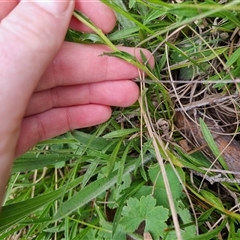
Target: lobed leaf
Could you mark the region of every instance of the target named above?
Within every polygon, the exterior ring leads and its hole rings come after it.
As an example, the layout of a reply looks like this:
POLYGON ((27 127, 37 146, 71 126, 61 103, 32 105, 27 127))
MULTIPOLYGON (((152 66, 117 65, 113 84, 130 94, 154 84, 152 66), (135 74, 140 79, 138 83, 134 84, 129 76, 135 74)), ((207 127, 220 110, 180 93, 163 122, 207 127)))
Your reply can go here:
POLYGON ((168 218, 169 210, 161 206, 156 206, 156 200, 150 195, 146 196, 142 196, 139 201, 137 198, 130 198, 127 202, 127 206, 124 207, 122 213, 123 217, 121 223, 124 227, 127 232, 133 233, 137 229, 141 222, 145 221, 145 227, 144 232, 149 232, 156 238, 154 239, 159 239, 160 236, 163 237, 165 228, 167 228, 166 222, 168 218))

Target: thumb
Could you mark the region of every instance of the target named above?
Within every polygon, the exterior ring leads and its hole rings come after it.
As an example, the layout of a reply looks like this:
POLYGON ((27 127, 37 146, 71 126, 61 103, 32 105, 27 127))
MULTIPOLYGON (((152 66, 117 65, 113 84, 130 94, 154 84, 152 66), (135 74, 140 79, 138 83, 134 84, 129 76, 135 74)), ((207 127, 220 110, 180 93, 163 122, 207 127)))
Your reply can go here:
POLYGON ((15 86, 16 90, 22 84, 27 85, 27 89, 32 89, 36 82, 43 73, 61 46, 69 24, 74 6, 74 2, 70 0, 32 0, 30 1, 21 1, 11 13, 1 21, 0 28, 0 50, 1 54, 0 67, 0 71, 8 81, 17 77, 18 79, 15 86))
POLYGON ((20 126, 28 101, 38 82, 41 77, 61 46, 69 24, 74 6, 73 0, 27 0, 29 1, 21 1, 0 23, 0 100, 1 104, 0 113, 0 136, 4 136, 4 140, 0 142, 0 204, 4 191, 5 187, 14 157, 20 126))

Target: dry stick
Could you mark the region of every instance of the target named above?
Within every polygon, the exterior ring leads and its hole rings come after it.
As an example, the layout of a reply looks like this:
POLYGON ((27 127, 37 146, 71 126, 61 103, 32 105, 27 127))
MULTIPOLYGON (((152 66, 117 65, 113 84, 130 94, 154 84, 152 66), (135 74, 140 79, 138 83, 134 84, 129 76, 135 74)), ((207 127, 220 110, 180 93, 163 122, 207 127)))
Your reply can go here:
MULTIPOLYGON (((198 236, 199 233, 198 228, 198 224, 197 217, 193 204, 186 188, 183 183, 182 185, 183 187, 189 202, 192 209, 192 211, 193 213, 196 226, 196 232, 198 236)), ((180 100, 175 87, 172 81, 173 81, 172 75, 171 71, 169 67, 169 61, 168 54, 166 58, 168 68, 169 70, 169 74, 171 82, 173 89, 174 92, 181 107, 182 107, 182 104, 180 100)), ((166 52, 168 52, 168 47, 167 45, 165 46, 166 52)))
MULTIPOLYGON (((178 240, 182 240, 182 238, 180 230, 180 225, 177 216, 177 214, 174 203, 173 198, 168 180, 166 171, 164 165, 163 160, 159 151, 155 151, 158 162, 160 166, 163 178, 164 183, 166 188, 167 195, 170 197, 168 198, 171 211, 175 228, 176 232, 176 235, 178 240)), ((143 116, 149 133, 153 143, 154 148, 157 150, 159 147, 155 137, 152 131, 150 124, 146 115, 146 112, 143 116)))
POLYGON ((215 95, 210 95, 198 101, 192 102, 183 106, 183 108, 176 108, 175 111, 186 111, 190 110, 194 108, 202 107, 208 105, 210 105, 214 103, 220 103, 233 98, 238 97, 238 94, 229 95, 229 96, 218 94, 213 94, 215 95))
MULTIPOLYGON (((196 84, 200 83, 205 84, 219 84, 236 83, 240 83, 240 79, 228 79, 208 80, 177 80, 179 79, 172 80, 174 79, 168 80, 162 80, 160 79, 154 80, 147 78, 145 79, 136 79, 132 81, 137 82, 154 83, 171 83, 188 84, 196 84)), ((170 66, 169 67, 170 69, 170 66)))
POLYGON ((166 171, 164 165, 162 157, 159 151, 158 152, 159 147, 153 132, 153 128, 154 129, 149 120, 150 119, 149 112, 145 112, 144 108, 141 104, 143 103, 140 101, 139 102, 140 106, 142 110, 143 117, 145 121, 150 137, 152 140, 153 145, 155 149, 156 157, 160 166, 167 194, 169 196, 168 200, 169 200, 170 209, 172 214, 173 221, 176 233, 177 238, 178 240, 182 240, 182 237, 180 229, 180 225, 178 219, 177 214, 174 203, 173 198, 168 180, 166 171))
MULTIPOLYGON (((142 150, 143 142, 143 114, 141 114, 140 115, 140 139, 141 151, 141 155, 142 163, 144 158, 143 155, 143 148, 142 150)), ((143 105, 143 99, 140 95, 138 102, 139 101, 140 108, 140 112, 142 113, 143 109, 142 107, 143 105)), ((139 76, 142 77, 142 74, 144 78, 144 73, 143 73, 138 69, 139 76)), ((140 84, 140 92, 143 93, 143 84, 140 84)))

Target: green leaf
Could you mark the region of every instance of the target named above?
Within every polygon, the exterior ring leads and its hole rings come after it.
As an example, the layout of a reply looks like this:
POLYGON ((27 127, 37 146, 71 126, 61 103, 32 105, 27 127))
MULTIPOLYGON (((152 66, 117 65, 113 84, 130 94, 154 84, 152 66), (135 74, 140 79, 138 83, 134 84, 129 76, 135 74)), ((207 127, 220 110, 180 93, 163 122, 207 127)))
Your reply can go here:
POLYGON ((240 23, 239 18, 234 15, 233 12, 229 11, 222 11, 221 13, 233 23, 235 23, 233 24, 239 28, 240 27, 240 23))
POLYGON ((121 13, 120 15, 117 11, 115 12, 117 19, 123 27, 124 28, 130 28, 136 26, 133 22, 130 17, 131 17, 131 16, 127 11, 126 7, 123 2, 122 0, 114 0, 114 3, 117 8, 118 6, 118 9, 120 9, 125 12, 127 16, 125 16, 121 13), (129 17, 127 17, 128 15, 129 17))
POLYGON ((116 146, 118 142, 118 140, 116 141, 117 140, 108 139, 100 137, 96 137, 96 136, 79 131, 74 131, 70 134, 83 145, 92 149, 102 151, 105 149, 107 149, 107 151, 113 151, 113 150, 116 146))
POLYGON ((199 13, 198 9, 181 8, 177 8, 173 9, 174 8, 170 9, 169 10, 170 13, 175 15, 181 19, 182 19, 193 17, 198 15, 199 13))
POLYGON ((236 48, 238 49, 231 55, 226 63, 226 67, 231 67, 240 57, 240 48, 236 48))
POLYGON ((163 15, 167 13, 166 12, 164 9, 160 8, 158 9, 151 9, 144 18, 144 22, 142 23, 146 24, 153 20, 156 20, 154 19, 158 18, 163 15))
MULTIPOLYGON (((112 232, 112 236, 114 236, 115 233, 119 225, 119 224, 121 217, 122 207, 123 209, 126 199, 128 199, 130 197, 137 191, 142 187, 145 182, 143 181, 139 182, 135 181, 134 180, 130 187, 125 190, 125 194, 118 200, 118 206, 116 212, 114 216, 112 232)), ((151 193, 150 191, 149 193, 151 193)))
MULTIPOLYGON (((191 213, 189 207, 186 207, 180 199, 177 203, 176 208, 179 218, 181 218, 181 221, 185 226, 180 229, 182 237, 182 239, 186 240, 195 236, 196 232, 196 228, 194 223, 192 222, 191 213)), ((163 239, 167 240, 170 240, 177 239, 176 232, 174 231, 170 231, 166 233, 166 238, 163 239)))
MULTIPOLYGON (((117 181, 117 173, 118 169, 112 173, 108 177, 99 179, 88 185, 83 189, 77 193, 71 198, 65 202, 61 205, 60 204, 59 210, 55 216, 54 219, 55 221, 60 219, 64 217, 92 200, 105 191, 113 186, 117 181)), ((139 160, 137 158, 135 161, 133 160, 128 164, 126 164, 126 167, 123 176, 127 175, 130 172, 134 171, 136 166, 136 162, 139 160)), ((144 163, 149 161, 153 158, 152 157, 151 155, 146 155, 146 156, 143 160, 144 163)))
POLYGON ((122 144, 122 140, 120 140, 114 149, 111 155, 107 164, 107 177, 111 174, 114 168, 115 163, 117 159, 118 153, 122 144))
POLYGON ((136 0, 129 0, 129 7, 130 9, 133 8, 136 3, 136 0))
POLYGON ((132 142, 129 142, 125 149, 123 153, 120 161, 120 165, 118 171, 117 181, 117 185, 120 186, 123 178, 124 168, 125 164, 128 154, 129 150, 132 145, 132 142))
POLYGON ((61 155, 57 154, 49 154, 51 153, 45 154, 41 154, 37 156, 34 154, 33 154, 28 153, 24 155, 15 160, 13 165, 12 172, 13 173, 24 172, 36 169, 41 169, 44 167, 55 167, 54 165, 58 163, 67 161, 74 158, 76 156, 73 154, 64 154, 62 153, 61 155))
POLYGON ((203 234, 198 235, 188 239, 189 240, 205 240, 218 239, 216 238, 218 234, 222 231, 222 229, 226 227, 226 224, 228 220, 228 218, 225 218, 220 225, 215 228, 214 229, 203 234))
MULTIPOLYGON (((70 182, 57 190, 50 193, 47 193, 37 197, 23 201, 12 204, 7 205, 2 207, 2 210, 0 216, 0 232, 5 231, 6 231, 8 227, 12 227, 14 223, 15 224, 19 222, 24 218, 28 216, 40 208, 47 204, 51 203, 58 198, 62 197, 64 193, 68 191, 68 190, 77 186, 82 182, 83 177, 81 176, 76 179, 70 182)), ((47 221, 51 221, 53 220, 49 218, 44 220, 45 222, 47 221)), ((146 160, 147 162, 151 159, 147 158, 146 160)))
MULTIPOLYGON (((123 26, 127 27, 125 28, 136 26, 136 25, 140 28, 144 29, 147 32, 153 34, 154 32, 146 26, 137 20, 129 13, 124 9, 120 7, 119 6, 119 5, 114 2, 116 1, 102 0, 101 0, 102 2, 114 10, 117 14, 122 15, 121 17, 124 18, 124 21, 120 23, 125 25, 123 26)), ((119 3, 119 0, 118 1, 119 3)))
POLYGON ((4 231, 5 230, 13 225, 17 223, 27 216, 46 204, 50 203, 60 197, 63 193, 62 194, 62 189, 59 189, 59 190, 45 194, 42 195, 38 197, 21 202, 9 205, 3 207, 2 210, 0 217, 0 232, 4 231))
MULTIPOLYGON (((153 184, 155 185, 153 194, 154 196, 157 200, 158 205, 162 205, 167 208, 169 207, 169 204, 165 186, 161 172, 158 164, 155 165, 148 170, 150 178, 153 184)), ((165 167, 171 189, 172 195, 173 195, 173 199, 176 201, 182 196, 183 192, 183 188, 171 165, 166 163, 165 167)), ((179 175, 183 175, 182 169, 178 168, 177 167, 179 175)))
POLYGON ((114 57, 119 58, 129 63, 143 71, 152 79, 157 80, 157 79, 151 71, 142 63, 138 60, 132 55, 128 53, 123 51, 119 52, 120 51, 116 51, 114 52, 104 52, 103 55, 111 56, 114 57))
POLYGON ((122 29, 116 32, 111 33, 108 37, 111 41, 123 39, 130 37, 137 34, 139 30, 139 28, 137 27, 134 27, 130 28, 122 29))
POLYGON ((216 143, 214 140, 214 139, 206 124, 205 123, 202 118, 199 119, 200 127, 200 128, 205 139, 209 147, 216 158, 218 158, 219 163, 220 162, 224 169, 228 169, 227 165, 224 159, 220 154, 220 152, 216 143))
POLYGON ((73 42, 74 41, 72 36, 71 31, 69 28, 68 30, 65 37, 65 41, 73 42))
POLYGON ((224 212, 224 208, 223 204, 219 198, 220 197, 217 197, 212 193, 208 191, 202 190, 200 192, 203 197, 209 202, 213 205, 211 206, 217 206, 218 208, 222 208, 224 212))
POLYGON ((125 137, 133 133, 138 132, 141 130, 138 128, 133 128, 131 129, 124 129, 116 130, 106 134, 106 135, 103 136, 103 138, 114 138, 125 137))
POLYGON ((94 174, 96 169, 99 164, 100 160, 98 159, 93 159, 95 160, 91 163, 87 169, 86 173, 84 174, 82 183, 81 188, 82 189, 83 189, 90 179, 94 174))
POLYGON ((80 33, 78 38, 74 38, 75 41, 73 42, 86 43, 104 43, 104 41, 98 36, 100 35, 89 33, 82 33, 81 35, 80 33))
POLYGON ((57 145, 62 144, 75 144, 77 143, 76 139, 72 138, 68 137, 70 138, 61 138, 63 139, 56 138, 43 141, 37 144, 40 145, 50 145, 57 144, 55 145, 59 144, 57 145))
POLYGON ((166 221, 168 218, 169 210, 161 206, 156 206, 156 200, 150 195, 146 196, 142 196, 139 201, 137 198, 130 198, 127 202, 127 206, 124 207, 122 213, 123 217, 121 223, 124 227, 127 232, 133 233, 139 226, 141 222, 145 221, 145 227, 144 232, 150 232, 155 239, 159 239, 159 237, 164 235, 164 231, 167 227, 166 221))
POLYGON ((80 21, 88 27, 100 37, 105 44, 109 46, 112 50, 117 51, 119 51, 118 50, 105 35, 100 28, 99 28, 85 15, 83 13, 76 10, 74 10, 73 15, 76 19, 80 21))

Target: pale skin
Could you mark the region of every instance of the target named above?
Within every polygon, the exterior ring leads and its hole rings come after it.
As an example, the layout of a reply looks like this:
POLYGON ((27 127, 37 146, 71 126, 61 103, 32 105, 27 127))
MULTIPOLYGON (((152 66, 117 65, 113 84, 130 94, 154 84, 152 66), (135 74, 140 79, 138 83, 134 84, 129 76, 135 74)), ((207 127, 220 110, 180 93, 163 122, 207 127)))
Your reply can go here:
MULTIPOLYGON (((125 62, 115 58, 99 55, 109 50, 105 45, 84 45, 73 43, 63 42, 66 31, 69 26, 81 31, 90 31, 84 25, 71 18, 73 9, 81 10, 85 14, 99 27, 106 33, 112 31, 116 20, 113 12, 97 0, 93 1, 79 0, 74 1, 64 0, 56 2, 52 0, 46 1, 39 1, 42 5, 36 4, 36 0, 23 1, 14 0, 0 2, 0 98, 1 105, 0 112, 0 202, 2 202, 14 159, 22 154, 39 142, 56 136, 73 129, 96 125, 105 122, 111 115, 111 106, 119 106, 123 107, 131 105, 137 100, 139 93, 138 87, 130 80, 138 76, 138 69, 125 62)), ((140 58, 139 49, 120 47, 126 51, 140 58)), ((143 50, 146 56, 150 56, 150 52, 143 50)), ((149 62, 153 64, 153 59, 149 62)))

